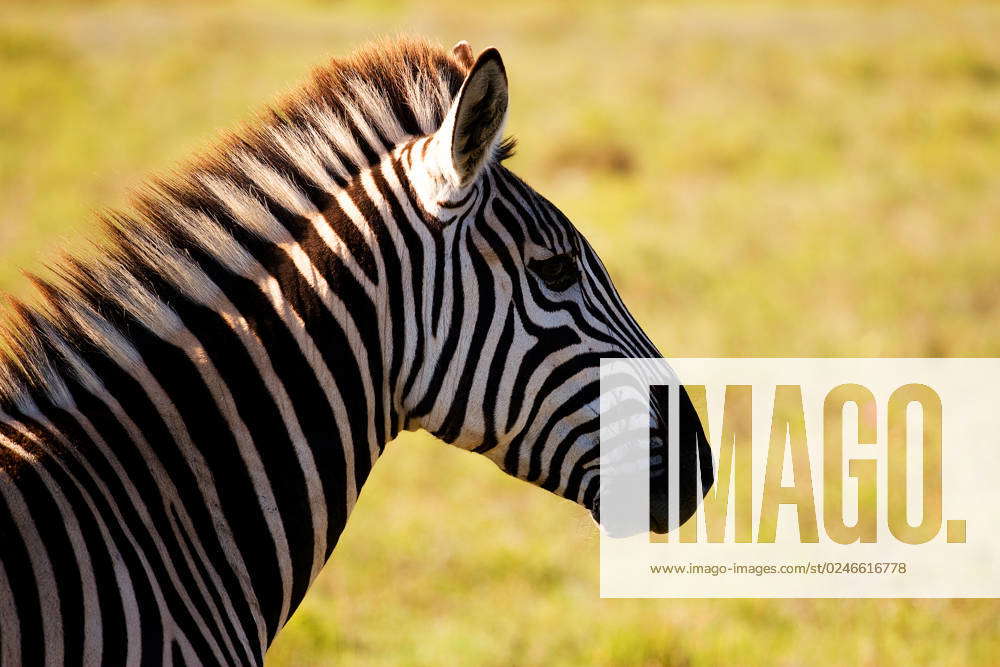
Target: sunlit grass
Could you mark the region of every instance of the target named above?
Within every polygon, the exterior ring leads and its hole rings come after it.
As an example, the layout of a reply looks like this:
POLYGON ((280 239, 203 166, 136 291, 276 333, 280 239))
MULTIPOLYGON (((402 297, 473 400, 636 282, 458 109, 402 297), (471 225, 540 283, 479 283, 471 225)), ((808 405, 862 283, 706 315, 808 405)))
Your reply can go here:
MULTIPOLYGON (((404 31, 502 49, 512 84, 510 129, 521 141, 511 166, 576 220, 608 264, 630 306, 664 352, 675 355, 997 355, 1000 351, 1000 234, 1000 9, 987 4, 807 3, 696 4, 587 3, 415 3, 386 0, 366 5, 308 3, 3 3, 0 18, 0 286, 21 296, 29 292, 20 274, 90 229, 93 209, 125 203, 127 190, 151 170, 162 170, 303 77, 309 66, 375 35, 404 31)), ((379 463, 333 559, 270 654, 272 664, 634 664, 993 663, 1000 648, 1000 606, 984 601, 724 601, 599 600, 596 534, 584 510, 505 476, 484 460, 416 435, 399 439, 379 463)))

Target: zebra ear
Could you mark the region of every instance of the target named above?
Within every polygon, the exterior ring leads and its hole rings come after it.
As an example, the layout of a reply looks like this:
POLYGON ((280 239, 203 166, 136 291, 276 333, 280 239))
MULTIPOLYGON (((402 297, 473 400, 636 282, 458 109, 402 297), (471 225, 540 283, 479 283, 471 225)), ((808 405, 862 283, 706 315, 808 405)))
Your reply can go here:
POLYGON ((501 136, 508 105, 508 85, 505 69, 499 53, 495 48, 489 48, 478 57, 469 72, 438 133, 445 145, 451 147, 447 152, 450 170, 458 187, 464 187, 474 181, 482 167, 492 154, 501 136))

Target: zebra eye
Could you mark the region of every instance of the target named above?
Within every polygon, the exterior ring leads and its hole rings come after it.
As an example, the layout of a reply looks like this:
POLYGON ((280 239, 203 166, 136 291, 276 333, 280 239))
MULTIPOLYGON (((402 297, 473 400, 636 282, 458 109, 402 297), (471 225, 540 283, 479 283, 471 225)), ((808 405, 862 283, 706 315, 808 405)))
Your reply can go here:
POLYGON ((578 280, 579 274, 574 256, 567 253, 540 260, 535 258, 529 261, 528 266, 552 291, 563 291, 567 289, 578 280))

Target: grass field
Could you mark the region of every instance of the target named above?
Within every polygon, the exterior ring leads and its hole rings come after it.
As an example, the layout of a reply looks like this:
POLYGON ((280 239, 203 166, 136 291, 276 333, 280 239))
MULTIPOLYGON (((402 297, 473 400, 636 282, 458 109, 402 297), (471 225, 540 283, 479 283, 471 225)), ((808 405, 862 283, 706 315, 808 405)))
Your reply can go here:
MULTIPOLYGON (((5 1, 0 7, 0 288, 22 296, 30 291, 19 269, 36 269, 93 226, 92 210, 121 204, 146 173, 167 167, 303 77, 308 67, 376 35, 412 32, 450 44, 460 39, 501 48, 512 81, 510 130, 521 140, 511 166, 574 219, 603 256, 632 310, 664 353, 687 356, 1000 356, 1000 6, 953 3, 744 3, 722 5, 573 2, 423 3, 380 0, 369 3, 50 3, 5 1)), ((599 600, 596 532, 583 509, 499 473, 490 463, 417 434, 398 439, 378 466, 329 565, 269 655, 271 664, 699 665, 724 664, 992 664, 1000 653, 1000 605, 991 601, 599 600)))

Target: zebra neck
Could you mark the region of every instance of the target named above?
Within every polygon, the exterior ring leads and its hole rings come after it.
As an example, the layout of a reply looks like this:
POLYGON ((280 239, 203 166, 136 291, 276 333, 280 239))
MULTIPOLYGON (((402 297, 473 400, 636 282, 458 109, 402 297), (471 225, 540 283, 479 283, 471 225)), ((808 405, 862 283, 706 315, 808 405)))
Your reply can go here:
POLYGON ((159 601, 161 617, 189 633, 222 625, 213 641, 263 650, 297 606, 334 547, 376 458, 406 420, 394 399, 410 370, 404 362, 405 336, 404 274, 392 222, 374 214, 370 192, 360 183, 326 203, 321 216, 282 219, 290 234, 281 245, 248 237, 239 240, 245 254, 237 265, 196 247, 188 249, 187 282, 166 271, 134 271, 131 277, 119 275, 114 297, 94 290, 96 305, 66 312, 73 325, 90 332, 69 343, 65 334, 49 332, 44 339, 46 384, 3 402, 7 416, 0 435, 18 440, 31 457, 55 468, 66 495, 83 495, 63 525, 98 526, 94 538, 108 543, 109 553, 121 553, 133 583, 159 601))

